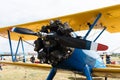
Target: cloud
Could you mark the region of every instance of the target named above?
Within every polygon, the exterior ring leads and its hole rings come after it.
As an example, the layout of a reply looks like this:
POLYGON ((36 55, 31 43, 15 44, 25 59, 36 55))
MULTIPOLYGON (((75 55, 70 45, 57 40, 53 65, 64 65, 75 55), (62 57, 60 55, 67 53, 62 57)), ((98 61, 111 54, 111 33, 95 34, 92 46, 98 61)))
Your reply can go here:
POLYGON ((19 24, 33 21, 49 18, 59 16, 61 16, 73 13, 89 10, 102 7, 105 6, 109 6, 114 4, 118 4, 117 1, 111 0, 107 1, 109 0, 91 0, 93 1, 87 0, 82 1, 78 0, 56 0, 58 1, 54 0, 16 0, 18 1, 14 0, 2 0, 0 4, 0 27, 4 27, 5 26, 19 24))
MULTIPOLYGON (((13 25, 29 22, 35 21, 39 20, 53 17, 66 15, 68 14, 80 12, 89 10, 99 8, 106 6, 114 5, 115 4, 119 4, 120 2, 119 0, 91 0, 93 1, 89 0, 83 0, 85 1, 81 0, 0 0, 0 27, 4 27, 9 25, 13 25)), ((10 53, 9 42, 8 44, 8 39, 0 38, 0 51, 9 51, 10 53)), ((14 50, 15 50, 17 45, 16 45, 17 43, 13 41, 14 50)), ((33 47, 32 49, 31 47, 26 49, 28 51, 33 51, 33 47)), ((110 42, 110 40, 105 40, 106 42, 110 42)), ((26 45, 24 46, 28 46, 28 47, 30 46, 26 45)))

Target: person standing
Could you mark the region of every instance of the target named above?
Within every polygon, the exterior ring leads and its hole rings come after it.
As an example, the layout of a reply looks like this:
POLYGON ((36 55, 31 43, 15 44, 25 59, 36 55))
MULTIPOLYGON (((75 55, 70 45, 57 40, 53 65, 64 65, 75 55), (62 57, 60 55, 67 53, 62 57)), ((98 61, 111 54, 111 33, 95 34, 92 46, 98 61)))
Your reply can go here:
POLYGON ((34 54, 30 59, 30 60, 33 64, 35 61, 35 59, 34 54))
POLYGON ((0 64, 0 70, 2 70, 2 64, 0 64))

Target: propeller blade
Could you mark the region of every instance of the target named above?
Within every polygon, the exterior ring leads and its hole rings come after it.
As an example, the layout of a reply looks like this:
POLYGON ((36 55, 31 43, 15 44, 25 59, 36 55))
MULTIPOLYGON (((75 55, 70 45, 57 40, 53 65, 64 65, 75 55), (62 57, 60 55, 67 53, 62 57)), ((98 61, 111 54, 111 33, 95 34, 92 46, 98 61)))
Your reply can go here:
POLYGON ((103 51, 108 49, 108 46, 98 43, 97 43, 90 41, 82 39, 75 38, 71 37, 61 36, 53 34, 49 34, 42 32, 41 32, 38 34, 35 32, 29 29, 16 27, 13 27, 11 30, 11 31, 16 32, 22 34, 33 35, 38 36, 42 36, 40 37, 45 36, 57 38, 56 40, 60 41, 58 42, 60 43, 64 45, 64 46, 76 48, 83 49, 92 50, 99 51, 103 51))
POLYGON ((68 47, 70 47, 82 49, 92 50, 99 51, 103 51, 108 49, 108 46, 98 43, 97 43, 90 41, 76 38, 70 37, 61 36, 57 36, 58 39, 60 43, 68 47))
POLYGON ((97 50, 98 51, 103 51, 108 49, 108 47, 109 46, 98 43, 97 50))
POLYGON ((33 31, 29 29, 16 27, 14 27, 10 30, 13 32, 19 33, 22 34, 32 35, 36 35, 38 34, 33 31))

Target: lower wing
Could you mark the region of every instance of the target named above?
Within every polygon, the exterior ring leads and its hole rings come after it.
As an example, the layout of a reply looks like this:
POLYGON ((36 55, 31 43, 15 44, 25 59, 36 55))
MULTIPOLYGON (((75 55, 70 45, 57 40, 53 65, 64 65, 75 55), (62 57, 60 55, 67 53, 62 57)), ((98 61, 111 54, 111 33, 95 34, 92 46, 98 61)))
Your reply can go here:
MULTIPOLYGON (((120 78, 120 65, 113 65, 109 64, 111 65, 107 65, 106 64, 107 68, 93 68, 93 69, 92 72, 93 70, 92 74, 93 76, 98 77, 109 77, 116 78, 120 78)), ((25 67, 36 68, 40 69, 49 70, 53 67, 52 66, 47 64, 34 64, 30 63, 16 62, 0 62, 0 64, 4 64, 13 65, 25 67)))
POLYGON ((102 77, 107 77, 116 78, 120 78, 120 65, 107 65, 107 68, 93 68, 92 76, 93 74, 93 76, 102 77))
POLYGON ((29 63, 17 62, 0 62, 0 64, 3 64, 12 65, 25 67, 36 68, 47 70, 50 70, 51 69, 51 65, 45 64, 39 64, 35 63, 37 64, 29 63))

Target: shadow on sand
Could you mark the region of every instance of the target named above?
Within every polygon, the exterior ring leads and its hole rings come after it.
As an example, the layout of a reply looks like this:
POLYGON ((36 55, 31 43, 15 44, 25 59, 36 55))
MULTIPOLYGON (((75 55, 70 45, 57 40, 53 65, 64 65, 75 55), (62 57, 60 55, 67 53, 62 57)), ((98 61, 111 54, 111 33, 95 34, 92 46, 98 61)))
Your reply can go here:
MULTIPOLYGON (((70 77, 67 79, 74 80, 86 80, 86 78, 84 77, 70 77)), ((98 77, 94 77, 93 80, 103 80, 103 78, 98 77)))

